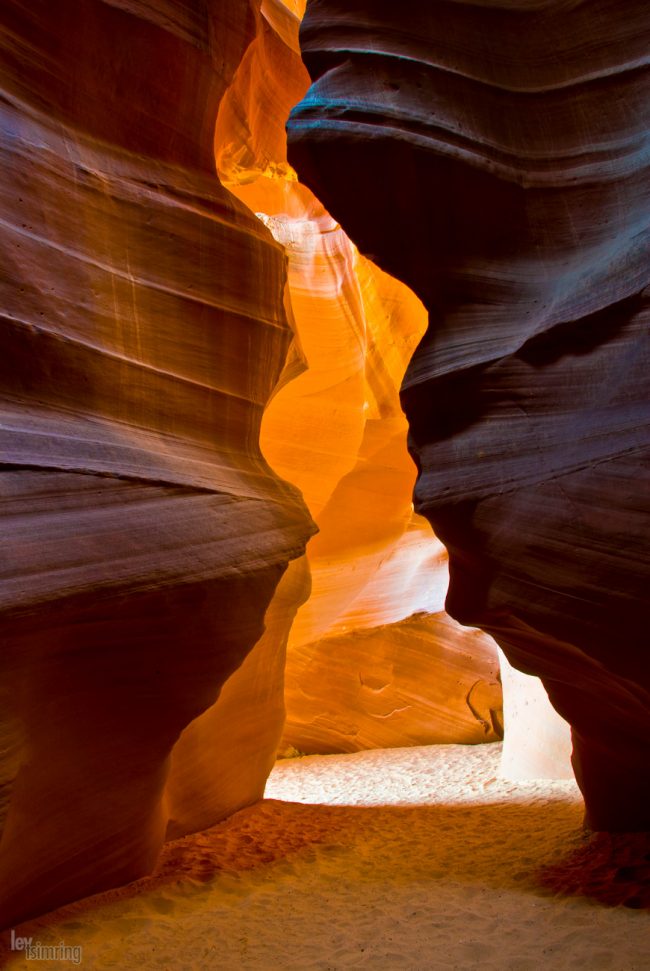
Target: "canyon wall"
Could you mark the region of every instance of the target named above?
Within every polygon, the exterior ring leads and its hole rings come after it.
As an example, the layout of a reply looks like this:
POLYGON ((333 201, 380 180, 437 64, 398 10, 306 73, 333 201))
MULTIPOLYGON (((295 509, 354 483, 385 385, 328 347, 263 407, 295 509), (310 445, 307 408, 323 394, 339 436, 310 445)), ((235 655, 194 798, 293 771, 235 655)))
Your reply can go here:
POLYGON ((401 389, 412 454, 418 466, 415 509, 428 518, 451 554, 447 608, 459 621, 491 632, 516 668, 541 676, 553 705, 572 725, 574 770, 585 797, 589 825, 605 829, 649 828, 650 686, 646 630, 648 474, 647 402, 649 301, 647 4, 642 1, 495 0, 473 4, 457 0, 348 0, 310 0, 301 31, 301 47, 313 84, 289 119, 290 162, 364 253, 411 287, 429 309, 429 326, 410 363, 401 389))
MULTIPOLYGON (((483 545, 473 542, 484 521, 449 514, 490 507, 496 463, 491 436, 473 425, 485 402, 503 399, 431 365, 440 314, 427 332, 427 275, 455 217, 451 198, 447 223, 422 229, 436 184, 406 138, 402 172, 364 126, 330 163, 337 196, 353 189, 352 224, 365 203, 370 254, 424 271, 400 274, 416 293, 366 259, 287 161, 284 120, 310 86, 297 43, 301 0, 62 0, 10 1, 2 7, 2 298, 0 374, 0 511, 3 523, 0 574, 0 923, 7 924, 151 871, 163 840, 206 827, 261 797, 277 748, 344 752, 378 745, 494 740, 503 733, 496 646, 487 634, 462 628, 443 611, 448 572, 446 550, 411 502, 416 470, 407 455, 399 389, 410 358, 404 393, 420 475, 417 504, 439 527, 452 552, 452 607, 460 619, 496 632, 516 662, 535 670, 535 654, 518 630, 530 618, 501 607, 488 615, 458 603, 488 590, 483 545), (461 501, 446 482, 457 473, 462 478, 461 501), (486 444, 456 438, 456 423, 486 444), (283 731, 285 647, 288 719, 283 731), (403 237, 385 232, 399 215, 403 237), (453 523, 472 541, 454 541, 453 523)), ((319 120, 318 151, 331 145, 326 110, 311 106, 296 149, 311 181, 313 118, 319 120)), ((569 681, 583 670, 576 645, 547 648, 532 623, 526 635, 569 681)), ((453 353, 482 352, 478 335, 462 328, 453 353)), ((526 540, 513 513, 512 533, 499 537, 513 557, 526 540)), ((321 36, 323 5, 312 4, 306 30, 321 36)), ((603 678, 593 675, 592 696, 599 702, 603 678)), ((399 101, 394 79, 384 89, 399 101)), ((356 124, 352 102, 342 114, 356 124)))
POLYGON ((0 907, 3 925, 150 871, 164 837, 207 825, 261 796, 282 729, 284 643, 295 610, 309 589, 303 563, 286 564, 302 554, 313 525, 298 492, 272 472, 258 447, 261 417, 288 359, 301 368, 285 309, 286 263, 282 249, 261 222, 219 183, 214 172, 213 135, 219 102, 259 27, 259 3, 101 0, 12 1, 2 4, 2 301, 0 373, 2 561, 0 579, 2 766, 0 781, 0 907))

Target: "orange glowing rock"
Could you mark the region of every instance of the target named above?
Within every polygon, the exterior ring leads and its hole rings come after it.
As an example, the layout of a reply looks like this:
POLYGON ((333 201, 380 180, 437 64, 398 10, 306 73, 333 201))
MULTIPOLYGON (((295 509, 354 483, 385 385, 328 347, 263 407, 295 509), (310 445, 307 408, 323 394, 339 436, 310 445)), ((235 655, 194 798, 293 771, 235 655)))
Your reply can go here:
POLYGON ((502 737, 501 707, 502 701, 499 669, 493 645, 481 632, 461 627, 445 614, 417 614, 395 624, 333 635, 317 642, 295 647, 287 670, 286 699, 289 715, 282 746, 305 753, 351 752, 371 748, 453 742, 474 743, 494 741, 502 737))
MULTIPOLYGON (((437 722, 454 649, 461 653, 469 680, 471 663, 463 652, 467 637, 457 625, 436 621, 436 638, 429 634, 426 619, 419 622, 420 632, 395 668, 390 690, 404 698, 418 694, 386 732, 378 732, 371 706, 364 714, 363 697, 348 698, 343 672, 354 667, 359 631, 367 631, 366 658, 371 644, 380 649, 377 629, 394 630, 394 651, 404 647, 411 620, 400 634, 399 623, 415 614, 442 612, 448 579, 445 549, 411 505, 416 470, 406 451, 406 422, 399 403, 399 388, 406 366, 427 326, 426 311, 411 291, 363 257, 310 191, 299 183, 287 162, 284 130, 279 125, 310 83, 298 54, 298 23, 277 2, 263 5, 267 25, 251 46, 222 103, 216 129, 216 157, 221 180, 260 217, 287 252, 291 314, 296 334, 291 377, 276 393, 263 417, 261 441, 265 456, 275 470, 300 488, 320 531, 307 548, 312 581, 311 596, 299 610, 289 637, 287 660, 288 685, 286 743, 311 750, 319 743, 324 751, 345 747, 334 719, 319 719, 318 742, 308 727, 319 704, 325 712, 333 692, 340 696, 339 719, 345 719, 345 705, 351 703, 349 717, 358 719, 357 744, 400 744, 400 738, 422 741, 483 741, 497 736, 481 731, 468 711, 463 691, 448 693, 448 707, 437 722), (430 692, 430 705, 419 697, 430 692)), ((488 665, 497 694, 495 649, 492 640, 473 632, 473 644, 482 640, 481 664, 488 665)))
POLYGON ((172 751, 170 772, 165 791, 168 818, 166 834, 169 839, 210 827, 217 821, 262 798, 267 777, 274 763, 284 724, 284 673, 287 636, 298 605, 307 597, 309 589, 309 575, 305 557, 291 562, 280 582, 265 616, 265 632, 240 666, 225 683, 215 703, 186 728, 172 751))

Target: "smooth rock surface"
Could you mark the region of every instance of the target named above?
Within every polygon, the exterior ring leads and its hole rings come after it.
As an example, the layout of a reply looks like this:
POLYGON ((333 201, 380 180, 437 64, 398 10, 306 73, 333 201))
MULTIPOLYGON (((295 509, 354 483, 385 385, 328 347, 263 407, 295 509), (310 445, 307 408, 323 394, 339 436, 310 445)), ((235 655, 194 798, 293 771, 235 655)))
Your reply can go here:
POLYGON ((294 646, 291 662, 287 668, 285 696, 288 714, 282 745, 305 754, 346 752, 411 745, 460 743, 473 744, 496 741, 503 736, 501 687, 498 662, 491 639, 482 632, 463 628, 445 614, 417 614, 397 623, 332 635, 316 643, 294 646))
POLYGON ((429 519, 450 553, 451 584, 446 607, 459 621, 491 632, 517 668, 541 676, 553 704, 573 727, 574 765, 593 828, 650 830, 650 675, 647 650, 648 530, 648 368, 649 276, 647 5, 643 0, 579 2, 504 0, 487 3, 367 0, 310 0, 300 39, 313 86, 291 115, 289 159, 364 253, 412 287, 430 310, 429 328, 410 363, 401 392, 410 427, 410 448, 419 468, 415 508, 429 519))
POLYGON ((415 295, 363 257, 309 189, 299 183, 287 160, 284 120, 308 87, 309 78, 299 56, 298 20, 276 0, 263 4, 264 27, 248 50, 222 102, 216 127, 216 158, 221 180, 258 215, 287 251, 289 295, 300 353, 307 370, 278 389, 263 417, 261 448, 274 469, 299 487, 320 530, 307 547, 312 592, 298 612, 289 636, 287 658, 287 720, 282 746, 311 752, 350 751, 365 747, 445 741, 489 741, 497 737, 491 727, 486 733, 467 707, 466 696, 474 683, 490 680, 492 695, 500 694, 494 643, 484 635, 468 632, 441 616, 448 580, 446 551, 423 518, 413 512, 412 493, 416 470, 406 450, 406 422, 399 403, 399 388, 407 363, 426 328, 426 312, 415 295), (384 680, 386 690, 378 701, 371 692, 359 692, 359 664, 370 680, 384 680), (380 720, 377 712, 397 710, 400 714, 380 720), (431 614, 413 622, 411 615, 431 614))
POLYGON ((259 220, 219 184, 215 174, 213 136, 219 101, 262 22, 256 3, 193 4, 174 0, 11 1, 2 5, 2 180, 0 414, 0 511, 3 523, 0 574, 0 712, 3 765, 0 771, 0 921, 4 924, 139 876, 153 868, 169 821, 175 833, 210 823, 261 796, 282 726, 281 670, 284 639, 305 587, 300 581, 268 611, 266 646, 240 667, 264 631, 265 613, 289 560, 301 555, 312 527, 299 493, 272 473, 258 446, 261 416, 283 369, 293 335, 284 308, 286 273, 284 253, 259 220), (226 681, 224 704, 245 711, 238 738, 221 731, 213 707, 226 681))

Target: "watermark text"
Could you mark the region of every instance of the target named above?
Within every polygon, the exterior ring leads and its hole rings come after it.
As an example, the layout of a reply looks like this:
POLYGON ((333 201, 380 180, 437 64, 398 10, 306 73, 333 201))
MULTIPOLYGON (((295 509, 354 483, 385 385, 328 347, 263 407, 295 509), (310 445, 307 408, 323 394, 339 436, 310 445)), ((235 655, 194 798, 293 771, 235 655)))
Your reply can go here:
POLYGON ((33 937, 16 936, 15 930, 11 929, 10 945, 11 951, 22 952, 26 960, 41 961, 47 960, 52 961, 64 961, 79 965, 82 960, 82 947, 78 945, 74 946, 68 945, 61 941, 57 944, 45 944, 39 941, 34 941, 33 937))

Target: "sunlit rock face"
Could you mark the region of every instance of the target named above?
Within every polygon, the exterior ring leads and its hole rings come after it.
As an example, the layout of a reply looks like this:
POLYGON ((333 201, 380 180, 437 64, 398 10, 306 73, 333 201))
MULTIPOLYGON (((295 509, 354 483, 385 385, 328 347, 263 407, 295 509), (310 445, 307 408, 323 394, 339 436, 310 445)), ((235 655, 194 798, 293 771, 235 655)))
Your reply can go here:
POLYGON ((24 3, 9 1, 1 9, 4 72, 2 107, 2 352, 0 356, 2 566, 0 577, 2 768, 0 772, 0 903, 5 924, 151 870, 163 838, 213 821, 260 796, 281 733, 283 647, 292 616, 309 589, 303 565, 285 569, 303 550, 312 526, 299 494, 271 471, 258 447, 261 416, 283 368, 292 336, 284 308, 285 258, 267 229, 216 180, 212 135, 220 99, 260 26, 256 4, 70 0, 24 3), (283 574, 281 590, 268 613, 263 641, 265 611, 283 574), (246 711, 233 727, 232 710, 246 711))
POLYGON ((227 679, 215 703, 186 727, 172 751, 169 777, 165 791, 165 803, 168 816, 166 836, 171 839, 212 826, 215 822, 262 797, 266 780, 275 760, 284 722, 284 674, 287 636, 297 607, 309 593, 308 569, 304 556, 291 562, 279 583, 264 617, 265 631, 238 669, 227 679))
POLYGON ((416 471, 406 449, 406 424, 398 394, 405 368, 426 328, 426 311, 413 292, 365 259, 310 191, 298 182, 286 158, 285 118, 307 90, 309 79, 299 55, 298 18, 277 0, 262 5, 262 29, 251 45, 221 104, 215 135, 216 160, 221 180, 256 213, 286 250, 291 308, 297 335, 294 374, 302 357, 304 372, 278 390, 264 415, 261 440, 264 454, 275 470, 300 488, 320 531, 307 548, 312 593, 299 611, 289 637, 287 660, 286 725, 282 747, 311 752, 349 751, 372 746, 445 741, 490 741, 496 737, 493 727, 476 718, 465 698, 477 683, 488 684, 493 709, 501 708, 497 658, 493 642, 483 634, 464 631, 442 614, 448 578, 446 550, 432 534, 428 522, 413 512, 412 493, 416 471), (360 667, 366 671, 366 684, 382 681, 381 691, 359 689, 360 667))
POLYGON ((332 635, 318 642, 294 646, 286 677, 286 702, 289 715, 283 740, 288 752, 296 750, 303 753, 351 752, 363 749, 438 743, 483 743, 502 738, 502 697, 498 663, 491 640, 480 631, 464 629, 443 612, 438 614, 418 614, 393 624, 332 635))
POLYGON ((500 769, 502 778, 518 781, 537 779, 574 779, 571 761, 572 748, 570 726, 553 708, 539 678, 523 673, 510 664, 503 652, 499 651, 500 676, 503 686, 504 708, 503 712, 505 732, 500 769))
POLYGON ((430 326, 408 367, 401 396, 410 423, 410 446, 419 468, 416 503, 450 551, 451 584, 447 604, 452 616, 493 633, 514 665, 541 676, 554 706, 573 724, 574 767, 586 800, 588 821, 596 828, 650 828, 649 672, 647 658, 647 464, 648 188, 646 41, 648 10, 646 0, 603 0, 597 4, 512 0, 491 3, 310 0, 300 39, 313 85, 290 119, 290 161, 363 251, 412 287, 430 310, 430 326))

